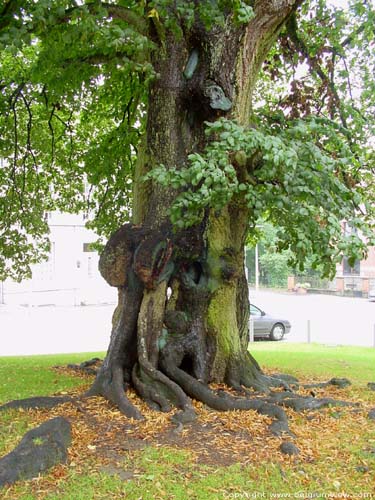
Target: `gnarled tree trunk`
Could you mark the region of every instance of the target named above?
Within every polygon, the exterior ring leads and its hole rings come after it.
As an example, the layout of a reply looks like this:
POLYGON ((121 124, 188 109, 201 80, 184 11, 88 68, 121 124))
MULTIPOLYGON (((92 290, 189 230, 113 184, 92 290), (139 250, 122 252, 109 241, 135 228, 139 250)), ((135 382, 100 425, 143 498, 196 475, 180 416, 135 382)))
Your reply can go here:
MULTIPOLYGON (((173 34, 167 34, 159 53, 154 55, 154 63, 158 76, 152 87, 149 98, 147 130, 142 153, 139 157, 134 196, 134 222, 121 227, 111 238, 101 258, 101 272, 108 282, 119 289, 119 303, 114 316, 110 345, 104 363, 89 394, 103 394, 130 417, 141 418, 140 414, 126 397, 124 390, 130 383, 150 405, 167 411, 173 405, 181 409, 180 419, 189 420, 193 415, 190 397, 197 398, 218 409, 251 408, 250 401, 220 396, 208 389, 208 382, 224 382, 237 389, 252 387, 257 390, 266 389, 273 381, 263 375, 257 363, 247 351, 249 310, 247 282, 244 271, 244 244, 247 231, 248 208, 235 199, 219 213, 212 210, 206 212, 201 223, 187 230, 175 231, 168 220, 168 211, 178 192, 152 181, 142 182, 141 177, 159 164, 184 169, 189 154, 202 151, 206 145, 205 122, 226 116, 245 125, 250 124, 252 91, 260 67, 281 27, 296 4, 292 0, 270 0, 256 3, 254 17, 248 25, 237 25, 230 16, 225 25, 208 31, 198 22, 178 40, 173 34)), ((246 166, 236 165, 238 178, 246 177, 246 166)))

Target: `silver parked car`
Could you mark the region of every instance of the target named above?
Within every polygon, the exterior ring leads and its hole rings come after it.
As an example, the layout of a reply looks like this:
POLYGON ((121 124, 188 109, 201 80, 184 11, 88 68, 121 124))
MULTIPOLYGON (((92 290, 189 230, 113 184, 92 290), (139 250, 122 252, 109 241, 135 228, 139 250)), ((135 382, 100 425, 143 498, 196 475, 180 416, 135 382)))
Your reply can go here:
POLYGON ((265 338, 267 337, 272 340, 277 341, 282 340, 285 334, 289 333, 291 326, 290 322, 288 320, 276 318, 271 316, 267 314, 263 311, 253 304, 250 304, 250 317, 252 317, 254 321, 254 338, 265 338))
POLYGON ((372 302, 375 302, 375 288, 373 288, 369 290, 368 295, 368 300, 372 302))

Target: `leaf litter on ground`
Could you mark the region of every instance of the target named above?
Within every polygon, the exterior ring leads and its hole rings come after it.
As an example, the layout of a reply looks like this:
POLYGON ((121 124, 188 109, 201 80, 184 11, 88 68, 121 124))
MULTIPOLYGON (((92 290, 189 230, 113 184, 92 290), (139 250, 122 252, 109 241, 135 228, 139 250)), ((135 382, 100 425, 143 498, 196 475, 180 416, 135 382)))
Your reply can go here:
MULTIPOLYGON (((148 467, 137 465, 137 458, 146 448, 153 447, 157 449, 186 450, 190 460, 172 466, 180 472, 186 472, 188 481, 192 470, 202 475, 211 473, 213 469, 239 464, 244 467, 277 464, 284 482, 288 481, 285 470, 289 470, 289 481, 298 478, 299 484, 309 484, 312 474, 324 484, 332 483, 332 488, 339 496, 341 485, 347 481, 347 474, 357 472, 363 491, 374 491, 375 463, 375 436, 374 423, 367 418, 367 412, 374 404, 375 394, 356 386, 340 389, 334 386, 314 389, 316 397, 331 397, 360 403, 360 405, 342 408, 329 407, 313 412, 299 412, 286 408, 291 431, 296 436, 292 439, 301 452, 296 456, 289 456, 280 452, 280 446, 286 436, 276 437, 269 432, 271 419, 252 410, 224 412, 215 411, 198 402, 193 402, 198 416, 196 421, 180 427, 170 421, 171 413, 162 413, 151 409, 131 390, 128 395, 145 417, 145 421, 136 421, 127 418, 103 398, 95 397, 69 402, 49 410, 11 411, 14 417, 8 427, 8 432, 12 433, 17 418, 23 421, 22 430, 27 430, 55 416, 65 416, 71 422, 73 435, 67 464, 57 465, 48 474, 27 482, 29 488, 37 498, 42 498, 52 490, 61 487, 71 474, 99 474, 111 467, 114 472, 126 469, 131 472, 126 478, 146 478, 148 467)), ((72 396, 78 396, 90 383, 92 376, 80 375, 83 385, 67 393, 72 396)), ((17 500, 17 488, 13 486, 6 489, 8 497, 17 500)), ((2 454, 10 451, 14 440, 10 440, 2 454)), ((297 392, 301 395, 310 395, 309 389, 302 389, 297 392)), ((223 389, 223 384, 212 387, 216 389, 223 389)))

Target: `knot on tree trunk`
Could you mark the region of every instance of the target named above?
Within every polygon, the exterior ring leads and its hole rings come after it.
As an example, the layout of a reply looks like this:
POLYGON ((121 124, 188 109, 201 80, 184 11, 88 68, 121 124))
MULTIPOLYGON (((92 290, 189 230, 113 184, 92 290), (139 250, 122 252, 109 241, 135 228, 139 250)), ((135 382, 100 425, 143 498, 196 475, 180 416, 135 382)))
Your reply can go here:
POLYGON ((169 332, 172 332, 180 334, 186 334, 188 331, 191 323, 186 312, 182 311, 172 310, 166 310, 164 317, 164 322, 169 332))
POLYGON ((168 278, 173 270, 173 265, 170 261, 172 254, 173 246, 171 240, 158 231, 154 232, 139 244, 134 255, 134 271, 138 277, 147 289, 155 289, 158 283, 168 278))
POLYGON ((152 230, 142 226, 135 226, 129 223, 124 225, 110 237, 101 255, 99 262, 99 269, 103 277, 111 286, 122 287, 129 285, 129 281, 131 274, 128 272, 132 269, 143 284, 147 289, 154 289, 160 281, 167 278, 173 269, 171 259, 173 247, 171 239, 168 236, 169 230, 164 227, 160 229, 152 230))

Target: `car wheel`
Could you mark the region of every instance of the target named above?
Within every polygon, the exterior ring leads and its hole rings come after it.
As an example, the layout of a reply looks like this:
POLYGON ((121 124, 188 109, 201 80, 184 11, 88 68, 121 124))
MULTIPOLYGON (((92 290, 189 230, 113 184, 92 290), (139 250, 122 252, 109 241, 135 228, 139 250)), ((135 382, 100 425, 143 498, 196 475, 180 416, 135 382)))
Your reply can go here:
POLYGON ((276 323, 272 328, 270 334, 270 339, 275 341, 279 341, 283 338, 285 333, 285 329, 284 325, 280 323, 276 323))

